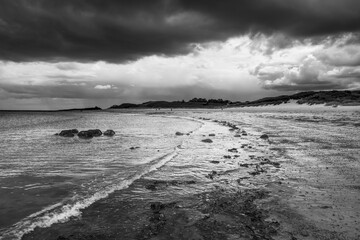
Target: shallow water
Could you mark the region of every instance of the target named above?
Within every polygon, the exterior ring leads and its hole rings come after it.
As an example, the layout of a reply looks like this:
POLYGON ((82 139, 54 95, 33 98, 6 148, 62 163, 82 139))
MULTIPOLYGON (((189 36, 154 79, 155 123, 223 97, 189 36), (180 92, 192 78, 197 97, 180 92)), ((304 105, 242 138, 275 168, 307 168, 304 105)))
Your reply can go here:
POLYGON ((168 118, 146 115, 107 113, 2 113, 0 117, 0 131, 2 136, 0 143, 0 234, 12 238, 18 237, 37 226, 47 226, 60 221, 65 221, 70 217, 80 214, 81 209, 106 196, 113 191, 124 188, 149 171, 159 167, 172 157, 182 140, 174 135, 175 131, 190 132, 202 126, 199 122, 175 118, 168 118), (101 137, 85 140, 77 138, 65 138, 53 135, 61 130, 75 128, 81 130, 98 128, 102 130, 113 129, 117 134, 113 137, 101 137), (130 147, 140 147, 132 151, 130 147))
MULTIPOLYGON (((165 111, 161 114, 125 114, 116 112, 102 113, 51 115, 52 122, 47 122, 42 113, 31 117, 43 119, 36 132, 31 125, 37 121, 22 125, 16 121, 17 140, 13 143, 25 146, 21 135, 29 130, 28 137, 37 139, 36 143, 30 142, 34 147, 27 147, 38 153, 23 153, 25 159, 33 159, 28 164, 22 163, 20 157, 14 159, 19 163, 11 165, 12 161, 2 161, 2 185, 3 196, 12 192, 19 203, 14 204, 14 199, 3 198, 9 204, 0 210, 10 215, 20 208, 23 215, 15 217, 17 224, 3 228, 4 239, 15 239, 37 226, 41 226, 23 239, 55 239, 59 236, 80 236, 79 239, 150 239, 144 235, 152 217, 149 204, 156 202, 173 204, 186 213, 186 221, 181 223, 183 216, 167 216, 167 222, 175 222, 180 232, 202 216, 193 208, 201 204, 198 195, 217 189, 248 189, 265 188, 272 191, 274 196, 278 194, 281 201, 308 220, 322 231, 342 233, 349 239, 355 239, 359 236, 358 221, 360 212, 359 195, 360 140, 358 132, 360 115, 358 111, 336 111, 330 108, 323 111, 302 110, 298 111, 267 110, 263 108, 223 110, 193 110, 165 111), (117 132, 114 138, 97 138, 87 141, 52 136, 54 132, 73 127, 81 129, 94 128, 106 129, 111 128, 117 132), (222 120, 235 124, 248 134, 235 137, 236 131, 221 123, 222 120), (281 165, 260 165, 266 158, 281 165), (269 140, 258 139, 264 132, 270 136, 269 140), (175 137, 176 130, 188 134, 175 137), (205 143, 200 140, 211 138, 213 143, 205 143), (45 167, 40 161, 46 162, 46 154, 50 155, 45 167), (130 146, 141 146, 136 150, 130 151, 130 146), (258 164, 263 172, 255 174, 258 164), (236 148, 236 152, 228 152, 231 148, 236 148), (37 211, 33 217, 25 217, 37 211), (45 145, 45 150, 36 151, 45 145), (5 171, 6 166, 13 171, 5 171), (210 178, 212 171, 217 172, 210 178)), ((19 151, 9 145, 5 148, 8 160, 19 151)), ((314 230, 307 239, 318 239, 318 233, 314 230)), ((294 235, 300 239, 302 235, 291 228, 294 235)), ((283 229, 290 220, 286 218, 283 229)), ((8 218, 4 217, 3 221, 8 224, 8 218)), ((297 222, 304 221, 294 217, 297 222)), ((170 236, 165 232, 162 237, 170 236)))

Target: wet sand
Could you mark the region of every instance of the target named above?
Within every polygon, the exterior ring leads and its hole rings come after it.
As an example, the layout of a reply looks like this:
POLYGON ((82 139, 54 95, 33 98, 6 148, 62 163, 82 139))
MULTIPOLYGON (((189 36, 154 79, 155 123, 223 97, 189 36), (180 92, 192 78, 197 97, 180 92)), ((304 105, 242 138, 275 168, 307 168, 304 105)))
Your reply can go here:
MULTIPOLYGON (((181 111, 165 111, 161 113, 167 115, 190 116, 203 122, 204 126, 199 132, 184 134, 185 143, 180 147, 175 158, 157 171, 152 172, 137 180, 127 189, 117 192, 83 210, 82 217, 63 223, 55 224, 49 228, 39 228, 22 239, 55 239, 59 240, 76 239, 287 239, 360 239, 359 221, 360 217, 359 138, 356 125, 337 125, 333 122, 315 124, 305 120, 290 121, 276 116, 251 113, 247 115, 235 110, 217 111, 201 110, 181 111), (187 163, 199 172, 195 175, 191 175, 187 178, 183 178, 187 163), (192 152, 196 159, 188 159, 187 151, 192 152), (202 142, 205 138, 212 140, 202 142)), ((313 114, 320 117, 323 113, 313 114)), ((352 110, 351 114, 360 114, 352 110)))

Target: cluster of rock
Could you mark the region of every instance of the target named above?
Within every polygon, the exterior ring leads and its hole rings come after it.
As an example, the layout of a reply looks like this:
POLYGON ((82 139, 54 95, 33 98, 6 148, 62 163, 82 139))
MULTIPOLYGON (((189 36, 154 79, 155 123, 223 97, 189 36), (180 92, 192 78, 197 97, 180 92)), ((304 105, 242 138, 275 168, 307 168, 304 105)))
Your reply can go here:
POLYGON ((104 132, 98 129, 91 129, 83 131, 79 131, 76 129, 71 129, 67 130, 63 130, 59 133, 54 135, 56 135, 64 137, 74 137, 76 134, 79 138, 86 139, 90 139, 94 137, 99 137, 102 135, 106 136, 110 136, 110 137, 115 135, 115 133, 113 130, 109 129, 104 132))

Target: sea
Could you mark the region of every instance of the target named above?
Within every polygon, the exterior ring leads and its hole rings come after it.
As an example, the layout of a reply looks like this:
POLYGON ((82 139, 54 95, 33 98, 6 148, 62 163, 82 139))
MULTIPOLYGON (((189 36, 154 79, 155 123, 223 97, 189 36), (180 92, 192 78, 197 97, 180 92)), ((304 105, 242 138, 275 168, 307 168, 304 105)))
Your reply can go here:
MULTIPOLYGON (((239 176, 249 176, 249 169, 245 169, 238 164, 256 156, 265 156, 270 159, 280 159, 283 167, 290 165, 291 172, 280 169, 270 169, 265 177, 268 181, 288 179, 288 184, 300 190, 294 204, 301 207, 301 197, 306 189, 299 183, 300 179, 311 180, 314 165, 318 175, 330 167, 331 174, 315 179, 329 182, 337 187, 325 192, 333 194, 334 204, 346 211, 355 213, 346 215, 346 220, 353 221, 359 216, 357 203, 343 206, 339 196, 334 196, 335 190, 346 185, 356 202, 359 192, 360 112, 331 109, 324 111, 307 111, 292 112, 280 110, 198 110, 109 111, 69 112, 0 112, 0 239, 54 239, 72 234, 109 234, 115 239, 138 239, 142 227, 147 221, 146 212, 153 201, 168 202, 182 200, 184 204, 194 202, 193 196, 221 186, 237 185, 239 176), (112 137, 103 136, 90 139, 68 138, 54 135, 62 130, 74 128, 79 130, 96 129, 104 130, 111 129, 117 133, 112 137), (237 138, 227 123, 234 124, 247 134, 237 138), (216 184, 208 174, 214 171, 224 173, 216 184), (236 158, 224 159, 232 147, 238 148, 236 158), (259 138, 265 132, 271 139, 265 141, 259 138), (211 143, 201 140, 212 139, 211 143)), ((244 178, 246 188, 256 187, 257 181, 244 178)), ((323 186, 309 184, 313 188, 323 189, 318 194, 324 196, 323 186)), ((310 214, 315 211, 305 208, 310 214)))

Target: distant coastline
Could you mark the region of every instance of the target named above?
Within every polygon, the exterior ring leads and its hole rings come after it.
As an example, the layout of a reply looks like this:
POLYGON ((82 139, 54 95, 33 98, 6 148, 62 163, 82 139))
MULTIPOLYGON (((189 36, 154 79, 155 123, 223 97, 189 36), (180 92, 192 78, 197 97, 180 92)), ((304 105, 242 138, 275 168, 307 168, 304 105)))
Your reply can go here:
POLYGON ((67 109, 49 110, 0 110, 0 112, 59 112, 76 111, 99 111, 103 110, 99 107, 95 106, 96 107, 84 108, 77 108, 67 109))
POLYGON ((291 95, 283 95, 275 97, 268 97, 253 101, 238 102, 232 102, 228 100, 219 99, 215 99, 195 98, 189 101, 151 101, 139 104, 129 103, 125 103, 118 105, 113 105, 108 109, 148 108, 214 108, 237 107, 268 106, 266 105, 278 105, 290 102, 295 100, 297 104, 306 104, 310 105, 319 104, 323 104, 334 107, 341 106, 360 106, 360 90, 356 91, 347 91, 316 91, 302 92, 291 95))
POLYGON ((261 106, 272 106, 294 102, 300 105, 318 105, 323 104, 334 107, 341 106, 360 106, 360 90, 351 91, 347 90, 341 91, 334 90, 332 91, 312 91, 302 92, 291 95, 282 95, 274 97, 268 97, 252 101, 244 101, 246 102, 237 101, 233 102, 229 100, 217 99, 194 98, 188 101, 150 101, 139 104, 131 103, 123 103, 119 105, 114 105, 105 109, 98 107, 63 109, 53 110, 0 110, 0 112, 58 112, 81 111, 100 111, 108 109, 150 109, 167 108, 171 109, 182 108, 203 108, 207 109, 218 108, 254 107, 261 106))

